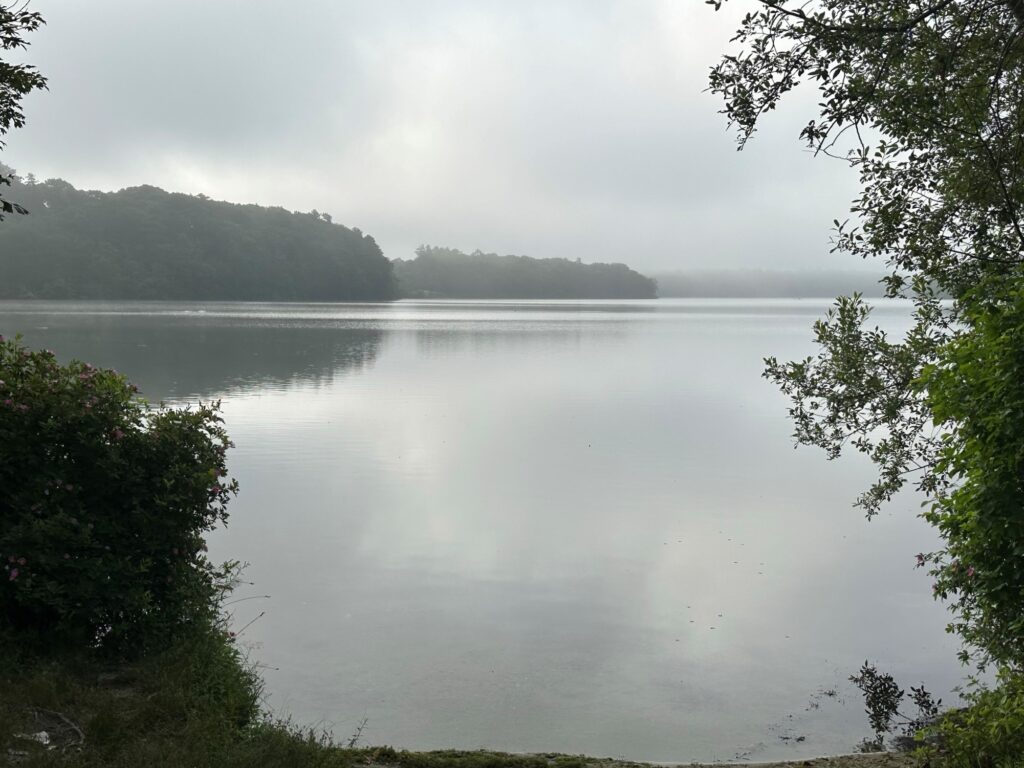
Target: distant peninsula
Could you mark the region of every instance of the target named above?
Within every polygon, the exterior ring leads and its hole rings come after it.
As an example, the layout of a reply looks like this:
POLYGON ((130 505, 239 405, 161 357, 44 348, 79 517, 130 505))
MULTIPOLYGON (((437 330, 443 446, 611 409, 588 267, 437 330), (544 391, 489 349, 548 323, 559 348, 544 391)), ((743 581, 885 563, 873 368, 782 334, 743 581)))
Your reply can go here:
POLYGON ((291 212, 281 208, 214 201, 202 195, 170 193, 153 186, 138 186, 111 193, 81 190, 58 178, 37 182, 30 176, 16 179, 7 196, 29 209, 30 215, 8 215, 0 228, 0 298, 8 299, 215 300, 316 301, 388 300, 397 297, 392 265, 371 236, 333 222, 328 214, 291 212))
POLYGON ((416 258, 409 260, 397 259, 394 263, 400 296, 413 298, 500 299, 652 299, 657 297, 657 285, 655 281, 619 263, 584 263, 561 258, 533 258, 525 256, 503 255, 475 251, 469 254, 450 248, 422 246, 416 250, 416 258))

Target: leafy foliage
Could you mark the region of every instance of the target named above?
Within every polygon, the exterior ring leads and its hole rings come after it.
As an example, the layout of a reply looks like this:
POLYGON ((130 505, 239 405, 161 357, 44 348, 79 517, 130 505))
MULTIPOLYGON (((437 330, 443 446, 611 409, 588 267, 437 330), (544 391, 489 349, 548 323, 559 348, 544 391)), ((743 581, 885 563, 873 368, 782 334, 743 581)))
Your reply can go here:
POLYGON ((215 406, 155 410, 148 408, 121 374, 77 362, 61 366, 50 351, 31 352, 17 341, 0 339, 0 607, 9 641, 21 639, 39 647, 143 652, 198 626, 209 626, 217 606, 218 575, 205 556, 204 533, 227 519, 226 506, 237 485, 226 477, 225 454, 229 444, 215 406))
POLYGON ((402 295, 412 297, 473 298, 613 299, 618 298, 655 298, 657 283, 622 264, 585 264, 564 259, 536 259, 524 256, 501 256, 476 251, 468 255, 454 249, 425 246, 419 246, 416 260, 396 260, 395 267, 402 295))
MULTIPOLYGON (((21 99, 32 91, 46 87, 46 80, 32 65, 14 64, 0 59, 0 136, 5 135, 10 129, 23 127, 25 120, 20 104, 21 99)), ((25 6, 17 7, 0 5, 0 52, 27 48, 23 35, 38 29, 44 22, 39 13, 28 11, 25 6)), ((0 220, 8 213, 27 214, 28 210, 20 204, 6 199, 0 193, 0 220)), ((11 174, 0 171, 0 186, 12 184, 11 174)), ((5 144, 0 140, 0 149, 5 144)))
POLYGON ((909 695, 898 685, 891 674, 879 672, 875 666, 866 661, 859 672, 849 678, 862 692, 870 724, 876 735, 875 741, 867 744, 877 749, 883 749, 885 737, 897 730, 902 732, 897 744, 913 744, 917 732, 937 719, 942 701, 934 699, 924 687, 912 687, 909 695), (909 716, 900 710, 908 698, 915 706, 917 712, 909 716))
POLYGON ((1020 765, 1024 749, 1024 676, 1003 671, 998 678, 998 685, 991 687, 978 686, 965 694, 967 708, 945 714, 931 730, 931 745, 922 750, 923 764, 932 763, 931 757, 942 757, 945 763, 964 768, 1007 768, 1020 765))
POLYGON ((854 223, 836 221, 835 247, 860 257, 885 260, 890 272, 887 282, 890 295, 913 297, 918 306, 916 327, 907 340, 893 342, 868 329, 854 331, 849 323, 867 324, 867 314, 859 303, 838 308, 819 330, 837 341, 820 356, 789 367, 770 360, 766 374, 792 396, 798 416, 797 439, 823 446, 834 456, 846 443, 868 454, 881 468, 879 481, 861 500, 870 515, 917 471, 923 491, 936 491, 944 480, 932 471, 939 443, 924 436, 929 420, 928 408, 913 385, 924 365, 934 360, 944 342, 958 333, 961 298, 987 275, 1010 275, 1023 256, 1024 187, 1024 16, 1019 3, 1000 0, 942 0, 932 3, 897 0, 866 4, 843 0, 800 4, 763 0, 760 10, 746 15, 736 38, 744 50, 728 56, 711 72, 711 88, 725 97, 725 115, 738 127, 741 146, 753 135, 759 119, 802 80, 816 84, 821 92, 820 114, 803 129, 802 138, 815 152, 840 156, 859 172, 863 190, 853 205, 854 223), (842 394, 844 404, 810 413, 809 404, 828 389, 842 394), (942 293, 959 300, 950 307, 939 302, 942 293), (858 379, 854 399, 848 396, 852 376, 858 379), (843 350, 844 364, 838 366, 837 351, 843 350))
MULTIPOLYGON (((857 499, 870 517, 903 486, 909 472, 926 470, 939 442, 929 429, 931 417, 924 394, 912 385, 920 374, 922 361, 933 359, 943 339, 939 305, 930 301, 922 303, 917 310, 918 321, 904 339, 894 342, 883 329, 868 326, 870 308, 860 295, 839 298, 826 317, 813 325, 819 354, 801 361, 779 363, 774 357, 766 360, 765 376, 776 382, 793 403, 788 412, 795 425, 797 442, 823 448, 830 459, 837 458, 848 445, 869 456, 880 469, 879 478, 857 499)), ((923 471, 916 486, 923 491, 935 491, 944 480, 934 472, 923 471)))
POLYGON ((395 297, 392 265, 370 235, 330 222, 324 213, 293 213, 282 209, 220 202, 145 186, 108 193, 79 190, 59 178, 33 184, 31 176, 13 181, 18 197, 33 210, 33 216, 10 221, 0 232, 0 298, 38 298, 230 300, 385 300, 395 297))
POLYGON ((888 295, 913 298, 916 324, 904 338, 891 338, 870 324, 869 308, 859 296, 843 299, 815 329, 819 354, 793 363, 768 359, 765 374, 789 395, 797 442, 820 446, 833 458, 849 446, 869 456, 880 470, 878 480, 858 500, 870 515, 910 480, 934 501, 926 516, 946 536, 947 550, 918 558, 936 564, 937 596, 952 597, 956 620, 950 627, 959 632, 980 664, 1024 665, 1024 567, 1022 561, 1019 487, 1024 428, 1013 390, 1021 314, 1016 311, 1024 261, 1024 4, 1020 0, 888 0, 884 2, 759 0, 759 8, 745 16, 736 37, 740 50, 725 56, 710 74, 711 88, 725 98, 724 113, 738 129, 741 147, 752 136, 761 117, 803 81, 819 89, 819 110, 800 135, 814 152, 842 158, 859 173, 862 189, 852 206, 852 221, 836 222, 835 249, 886 262, 888 295))
POLYGON ((953 628, 971 645, 985 649, 986 658, 1004 665, 1019 665, 1024 659, 1024 435, 1024 283, 1015 280, 1007 288, 978 287, 978 298, 963 309, 963 318, 971 330, 951 340, 936 363, 925 369, 918 383, 937 424, 945 427, 935 471, 951 481, 950 491, 939 495, 924 516, 942 533, 946 550, 921 559, 933 562, 937 594, 954 605, 958 616, 953 628))

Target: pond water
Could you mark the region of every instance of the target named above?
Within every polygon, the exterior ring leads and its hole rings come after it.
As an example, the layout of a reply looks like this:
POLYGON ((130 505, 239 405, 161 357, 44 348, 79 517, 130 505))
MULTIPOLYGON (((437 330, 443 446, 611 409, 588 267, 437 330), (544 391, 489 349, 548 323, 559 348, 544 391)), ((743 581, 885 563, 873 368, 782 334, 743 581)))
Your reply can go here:
MULTIPOLYGON (((759 376, 764 355, 790 359, 812 352, 810 324, 828 307, 825 301, 659 300, 644 302, 400 302, 392 304, 237 304, 0 302, 0 333, 127 373, 153 402, 220 399, 231 437, 230 470, 242 485, 228 527, 210 537, 213 557, 250 562, 233 619, 267 683, 268 706, 278 714, 347 738, 365 718, 362 742, 412 748, 470 748, 581 753, 657 761, 777 759, 851 751, 869 731, 861 700, 846 680, 868 658, 906 685, 924 683, 944 697, 961 676, 943 608, 931 600, 927 574, 914 569, 914 555, 935 545, 931 530, 917 518, 919 499, 906 493, 869 523, 850 503, 873 475, 858 456, 831 462, 814 449, 793 450, 784 398, 759 376)), ((897 332, 909 322, 907 305, 881 301, 875 319, 897 332)))

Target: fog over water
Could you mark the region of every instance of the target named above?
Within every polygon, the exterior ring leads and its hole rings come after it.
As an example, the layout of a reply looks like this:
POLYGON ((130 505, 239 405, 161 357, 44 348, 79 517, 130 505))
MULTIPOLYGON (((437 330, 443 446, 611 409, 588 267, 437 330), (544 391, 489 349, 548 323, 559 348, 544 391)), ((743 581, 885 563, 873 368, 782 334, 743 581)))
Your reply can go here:
MULTIPOLYGON (((898 498, 870 523, 849 505, 871 477, 871 468, 855 457, 830 463, 810 448, 793 451, 783 398, 759 377, 763 355, 795 358, 810 352, 810 324, 827 306, 815 301, 662 300, 655 302, 402 302, 376 305, 134 304, 0 302, 0 333, 124 371, 153 399, 177 403, 220 397, 234 447, 228 465, 241 484, 228 528, 211 537, 212 556, 250 562, 241 596, 271 595, 235 604, 235 620, 243 638, 266 678, 270 706, 304 725, 322 724, 344 738, 366 717, 365 742, 414 748, 485 747, 517 751, 563 751, 663 761, 791 758, 849 751, 869 732, 859 697, 844 680, 869 658, 906 685, 923 681, 943 696, 960 678, 953 640, 942 633, 947 618, 913 556, 935 544, 911 494, 898 498)), ((882 303, 877 322, 897 331, 907 325, 907 305, 882 303)))

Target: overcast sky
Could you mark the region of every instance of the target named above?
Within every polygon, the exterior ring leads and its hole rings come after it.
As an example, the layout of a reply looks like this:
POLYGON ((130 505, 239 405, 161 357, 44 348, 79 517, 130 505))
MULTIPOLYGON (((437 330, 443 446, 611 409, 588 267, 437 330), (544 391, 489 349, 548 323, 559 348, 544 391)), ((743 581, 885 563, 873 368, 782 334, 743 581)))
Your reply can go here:
POLYGON ((707 71, 727 46, 738 17, 753 0, 733 0, 718 14, 700 0, 179 0, 32 0, 47 22, 24 57, 49 77, 50 89, 26 99, 27 127, 11 133, 2 159, 23 173, 61 177, 80 187, 112 190, 145 183, 215 198, 330 212, 338 222, 372 233, 390 258, 408 258, 419 243, 537 256, 625 262, 642 270, 702 268, 864 268, 861 262, 827 252, 831 221, 847 212, 857 181, 840 162, 810 156, 796 137, 813 112, 814 92, 798 93, 768 120, 752 145, 738 154, 716 97, 704 92, 707 71))

